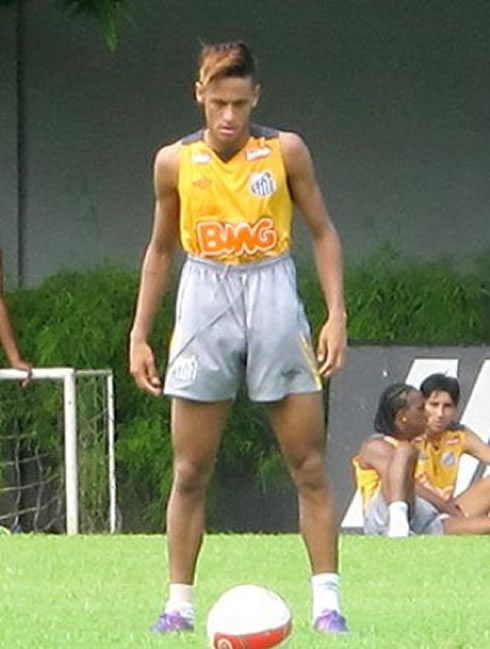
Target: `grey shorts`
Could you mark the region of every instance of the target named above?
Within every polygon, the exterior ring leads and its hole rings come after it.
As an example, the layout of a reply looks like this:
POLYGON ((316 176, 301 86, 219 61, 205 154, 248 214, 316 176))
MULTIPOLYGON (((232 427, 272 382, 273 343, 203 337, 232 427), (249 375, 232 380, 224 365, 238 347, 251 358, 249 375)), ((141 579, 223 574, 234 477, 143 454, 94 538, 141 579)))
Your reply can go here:
POLYGON ((265 402, 278 400, 291 393, 307 393, 320 391, 322 386, 311 342, 310 330, 302 304, 297 294, 295 266, 289 254, 278 258, 245 265, 231 266, 189 256, 182 270, 176 304, 175 326, 169 352, 169 358, 164 385, 164 394, 205 402, 233 399, 243 378, 245 378, 249 396, 252 400, 265 402))
MULTIPOLYGON (((444 534, 443 520, 448 516, 440 512, 429 502, 423 498, 416 496, 413 509, 409 522, 410 531, 416 534, 439 535, 444 534)), ((389 521, 389 513, 388 506, 381 492, 381 490, 373 499, 364 514, 364 530, 365 534, 369 534, 386 535, 389 521)))

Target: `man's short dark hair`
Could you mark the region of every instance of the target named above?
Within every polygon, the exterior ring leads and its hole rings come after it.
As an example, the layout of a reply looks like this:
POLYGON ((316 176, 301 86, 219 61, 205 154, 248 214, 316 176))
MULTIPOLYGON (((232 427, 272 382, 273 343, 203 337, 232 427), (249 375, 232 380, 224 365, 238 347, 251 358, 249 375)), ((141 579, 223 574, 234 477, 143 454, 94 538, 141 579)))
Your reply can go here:
POLYGON ((449 394, 455 406, 458 406, 460 395, 460 387, 457 379, 441 373, 435 373, 425 378, 420 387, 421 392, 426 400, 434 392, 439 392, 443 391, 449 394))

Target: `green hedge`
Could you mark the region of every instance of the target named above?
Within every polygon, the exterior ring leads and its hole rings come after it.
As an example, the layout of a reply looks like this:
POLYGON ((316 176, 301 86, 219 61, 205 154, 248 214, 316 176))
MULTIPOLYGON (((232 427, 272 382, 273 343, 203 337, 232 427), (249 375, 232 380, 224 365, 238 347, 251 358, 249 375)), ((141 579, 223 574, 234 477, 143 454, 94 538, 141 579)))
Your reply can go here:
MULTIPOLYGON (((169 405, 166 399, 155 399, 138 391, 128 373, 127 358, 127 340, 137 290, 138 278, 135 272, 108 267, 84 272, 60 273, 46 280, 36 289, 11 292, 7 298, 23 354, 38 366, 73 366, 77 368, 113 368, 116 380, 117 455, 118 463, 119 503, 123 512, 138 503, 139 528, 149 530, 161 529, 163 508, 171 480, 171 451, 169 441, 169 405)), ((351 342, 453 344, 486 343, 490 342, 490 264, 488 260, 479 260, 471 271, 459 271, 448 261, 413 264, 386 249, 363 262, 346 268, 346 289, 349 317, 349 337, 351 342)), ((274 441, 264 426, 260 408, 249 404, 241 392, 226 431, 217 468, 218 480, 231 473, 249 475, 263 487, 285 479, 274 441)), ((324 313, 322 296, 312 267, 301 266, 298 273, 299 285, 314 331, 320 327, 324 313)), ((162 366, 172 322, 173 294, 166 298, 154 330, 153 344, 162 366)), ((59 416, 49 399, 41 405, 32 402, 29 407, 40 436, 52 427, 41 423, 59 416)), ((25 403, 9 400, 8 412, 0 410, 3 425, 24 415, 25 403)), ((44 444, 59 444, 50 437, 44 444)))
MULTIPOLYGON (((488 254, 477 258, 471 269, 462 270, 455 267, 451 259, 444 259, 433 262, 411 262, 390 248, 384 247, 361 263, 347 265, 345 273, 345 288, 349 318, 348 332, 350 344, 363 343, 432 344, 481 344, 490 342, 490 258, 488 254)), ((312 270, 300 268, 299 277, 299 286, 311 320, 315 328, 320 326, 324 312, 318 283, 312 280, 312 270)))

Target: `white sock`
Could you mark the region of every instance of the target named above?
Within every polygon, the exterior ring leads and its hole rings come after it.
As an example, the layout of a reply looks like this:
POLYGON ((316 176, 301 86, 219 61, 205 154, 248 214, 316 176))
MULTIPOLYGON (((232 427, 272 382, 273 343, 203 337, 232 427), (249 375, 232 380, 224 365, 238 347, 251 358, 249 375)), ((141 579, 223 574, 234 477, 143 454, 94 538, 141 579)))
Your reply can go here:
POLYGON ((312 576, 311 580, 312 584, 313 604, 313 621, 325 610, 335 610, 340 612, 339 588, 340 584, 340 576, 336 573, 321 573, 312 576))
POLYGON ((387 534, 390 537, 405 537, 409 535, 408 508, 407 502, 403 501, 394 501, 388 506, 389 512, 389 524, 387 534))
POLYGON ((173 612, 178 611, 182 616, 191 621, 194 622, 195 618, 195 613, 193 601, 194 587, 193 585, 185 584, 171 583, 169 586, 169 597, 165 609, 166 612, 173 612))

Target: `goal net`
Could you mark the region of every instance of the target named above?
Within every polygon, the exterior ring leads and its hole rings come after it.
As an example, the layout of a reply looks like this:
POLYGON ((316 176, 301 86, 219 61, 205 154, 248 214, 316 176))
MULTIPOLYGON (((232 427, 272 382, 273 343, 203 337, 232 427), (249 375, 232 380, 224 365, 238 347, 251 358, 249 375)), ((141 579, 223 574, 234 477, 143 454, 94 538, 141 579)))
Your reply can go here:
POLYGON ((113 376, 111 370, 75 370, 71 368, 40 368, 33 370, 33 380, 24 390, 18 383, 26 374, 16 370, 0 370, 0 531, 24 532, 41 531, 76 533, 115 532, 117 527, 114 437, 114 409, 113 376))

